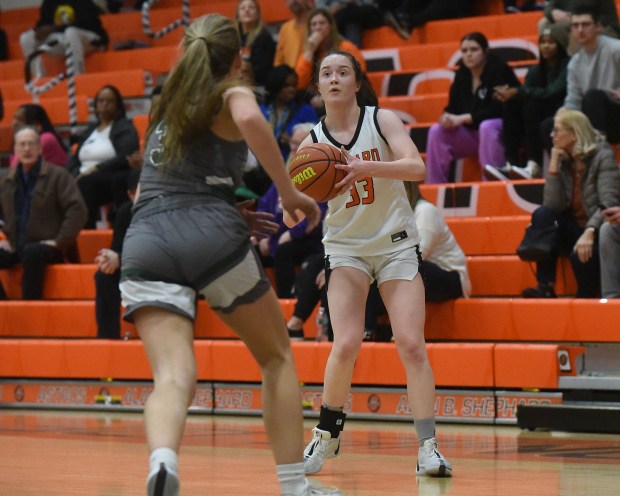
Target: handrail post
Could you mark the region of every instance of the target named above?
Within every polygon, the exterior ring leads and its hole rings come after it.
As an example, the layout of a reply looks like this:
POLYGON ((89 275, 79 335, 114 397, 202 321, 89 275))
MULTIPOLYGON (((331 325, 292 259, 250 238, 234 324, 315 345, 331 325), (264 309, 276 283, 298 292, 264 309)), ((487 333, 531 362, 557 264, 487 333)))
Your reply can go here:
POLYGON ((149 0, 143 4, 141 12, 142 22, 143 29, 146 35, 154 39, 158 39, 171 32, 182 25, 187 26, 190 24, 190 4, 189 0, 183 0, 182 7, 182 17, 172 22, 157 32, 153 32, 151 28, 150 17, 150 8, 160 0, 149 0))
POLYGON ((49 81, 38 87, 34 82, 39 78, 31 79, 31 63, 36 57, 40 57, 43 53, 47 53, 45 49, 40 48, 28 57, 25 63, 25 89, 32 95, 34 103, 39 103, 39 95, 48 91, 65 79, 67 79, 67 92, 69 108, 69 124, 72 136, 76 134, 78 121, 77 112, 77 104, 75 86, 75 73, 73 55, 72 50, 67 43, 65 50, 65 71, 60 73, 49 81))

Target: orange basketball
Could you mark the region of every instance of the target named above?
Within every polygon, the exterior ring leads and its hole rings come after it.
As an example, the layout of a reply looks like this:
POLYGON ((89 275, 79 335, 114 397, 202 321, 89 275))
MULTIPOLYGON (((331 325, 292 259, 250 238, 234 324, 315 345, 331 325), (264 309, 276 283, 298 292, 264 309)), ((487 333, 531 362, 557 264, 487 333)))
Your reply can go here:
POLYGON ((336 168, 334 164, 346 164, 346 159, 338 148, 325 143, 312 143, 298 151, 289 163, 289 175, 295 187, 302 192, 319 202, 325 202, 337 196, 338 191, 335 187, 346 175, 344 171, 336 168))

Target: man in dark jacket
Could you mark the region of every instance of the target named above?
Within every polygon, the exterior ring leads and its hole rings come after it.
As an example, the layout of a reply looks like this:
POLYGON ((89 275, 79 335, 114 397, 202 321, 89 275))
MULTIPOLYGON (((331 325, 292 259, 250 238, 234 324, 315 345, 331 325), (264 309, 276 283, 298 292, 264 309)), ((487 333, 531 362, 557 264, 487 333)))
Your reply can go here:
MULTIPOLYGON (((87 219, 87 210, 74 178, 65 169, 49 164, 43 160, 39 135, 33 127, 23 127, 16 132, 14 138, 14 152, 19 161, 17 167, 4 174, 0 180, 0 215, 4 221, 4 232, 7 239, 0 241, 0 268, 9 268, 21 263, 24 269, 22 283, 22 297, 26 300, 38 300, 42 298, 45 268, 47 264, 62 263, 75 247, 77 237, 87 219)), ((0 285, 0 298, 7 298, 3 289, 0 285)))
MULTIPOLYGON (((81 73, 85 72, 85 55, 99 48, 105 48, 109 40, 99 17, 100 11, 91 0, 43 0, 40 10, 40 17, 35 27, 21 34, 20 43, 25 59, 39 51, 49 54, 60 56, 64 56, 66 47, 70 46, 73 53, 74 73, 81 73)), ((40 57, 35 57, 32 68, 35 76, 42 76, 44 72, 40 57)))

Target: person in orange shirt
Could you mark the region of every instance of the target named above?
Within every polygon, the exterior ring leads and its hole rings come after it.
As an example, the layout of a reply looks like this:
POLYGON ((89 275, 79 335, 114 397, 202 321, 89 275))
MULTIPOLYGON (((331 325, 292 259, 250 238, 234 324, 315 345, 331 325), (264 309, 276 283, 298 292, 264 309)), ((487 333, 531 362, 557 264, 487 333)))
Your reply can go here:
POLYGON ((278 41, 274 61, 274 66, 285 64, 295 68, 299 55, 303 53, 305 43, 307 36, 307 20, 310 13, 315 8, 315 0, 284 0, 293 17, 281 25, 278 35, 278 41))
POLYGON ((308 36, 305 49, 298 59, 295 67, 298 77, 298 90, 305 90, 314 95, 309 102, 321 114, 324 106, 321 96, 312 89, 311 81, 315 64, 332 51, 342 51, 350 53, 359 63, 364 75, 366 71, 366 63, 359 48, 350 41, 342 37, 339 32, 334 17, 327 9, 316 8, 309 15, 307 25, 308 36))

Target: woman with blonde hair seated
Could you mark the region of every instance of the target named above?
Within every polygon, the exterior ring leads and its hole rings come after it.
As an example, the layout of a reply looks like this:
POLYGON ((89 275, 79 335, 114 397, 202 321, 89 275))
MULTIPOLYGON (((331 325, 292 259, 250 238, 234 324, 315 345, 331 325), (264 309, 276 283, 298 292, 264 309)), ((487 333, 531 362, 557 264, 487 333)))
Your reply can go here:
POLYGON ((593 128, 587 117, 581 111, 561 109, 555 115, 552 136, 553 144, 544 191, 543 205, 532 214, 532 226, 543 229, 557 225, 557 244, 555 252, 549 258, 537 262, 536 275, 539 284, 533 288, 527 288, 521 293, 524 298, 556 298, 554 288, 558 255, 568 255, 577 283, 577 298, 600 297, 600 270, 598 252, 598 232, 604 220, 600 205, 618 205, 620 186, 620 173, 613 151, 607 143, 604 136, 593 128))

